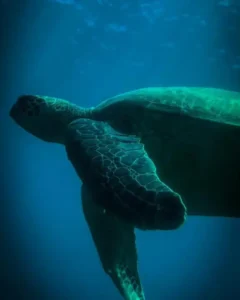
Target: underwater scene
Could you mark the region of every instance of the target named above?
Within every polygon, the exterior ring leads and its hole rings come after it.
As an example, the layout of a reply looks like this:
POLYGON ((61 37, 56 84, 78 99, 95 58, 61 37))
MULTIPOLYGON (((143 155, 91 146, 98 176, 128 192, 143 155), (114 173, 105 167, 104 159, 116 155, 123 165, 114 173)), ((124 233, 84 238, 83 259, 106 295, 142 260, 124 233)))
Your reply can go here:
POLYGON ((240 299, 240 0, 1 0, 0 5, 1 51, 0 55, 1 109, 1 196, 3 207, 2 266, 0 300, 94 300, 208 300, 240 299))

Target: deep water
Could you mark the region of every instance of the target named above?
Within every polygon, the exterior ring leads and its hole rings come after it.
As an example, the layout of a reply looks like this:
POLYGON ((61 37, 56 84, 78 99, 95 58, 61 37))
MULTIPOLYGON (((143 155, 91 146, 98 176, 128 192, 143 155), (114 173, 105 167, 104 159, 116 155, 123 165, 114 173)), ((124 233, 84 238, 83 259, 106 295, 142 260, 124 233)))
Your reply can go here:
MULTIPOLYGON (((0 299, 7 300, 35 299, 80 300, 102 299, 121 300, 118 292, 102 269, 81 209, 80 182, 66 157, 64 148, 59 145, 45 143, 26 133, 9 118, 8 110, 20 94, 38 94, 64 98, 82 106, 93 106, 108 97, 136 88, 167 85, 208 86, 240 91, 240 2, 236 0, 200 0, 196 1, 188 0, 106 0, 60 1, 2 0, 0 4, 1 44, 0 52, 1 136, 1 202, 4 206, 1 249, 2 258, 0 299)), ((139 255, 139 269, 147 300, 240 299, 240 220, 189 217, 184 227, 174 232, 137 232, 137 243, 139 255)))

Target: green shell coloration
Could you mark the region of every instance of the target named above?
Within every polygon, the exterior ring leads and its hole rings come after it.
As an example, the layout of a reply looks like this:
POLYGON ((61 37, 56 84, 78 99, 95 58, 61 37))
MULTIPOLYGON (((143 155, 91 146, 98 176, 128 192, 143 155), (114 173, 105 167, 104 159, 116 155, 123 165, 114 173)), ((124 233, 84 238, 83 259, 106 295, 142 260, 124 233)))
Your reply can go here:
POLYGON ((174 114, 226 124, 240 126, 240 93, 231 91, 212 88, 190 87, 182 87, 156 88, 145 88, 121 94, 106 100, 96 107, 95 111, 97 116, 99 115, 107 115, 108 111, 112 115, 114 115, 115 110, 124 107, 132 112, 139 113, 141 109, 153 114, 154 117, 157 113, 174 114))
POLYGON ((188 215, 236 217, 240 217, 240 93, 210 88, 185 88, 175 87, 173 88, 146 88, 119 95, 100 104, 94 111, 93 117, 98 120, 106 121, 117 131, 138 136, 144 145, 146 151, 156 166, 157 172, 162 181, 181 196, 187 208, 188 215))
POLYGON ((69 158, 82 181, 95 193, 100 205, 129 223, 141 229, 173 229, 179 227, 185 221, 185 207, 179 195, 175 193, 166 185, 161 181, 157 175, 155 166, 144 149, 143 145, 137 137, 121 134, 112 129, 107 123, 86 119, 79 119, 70 123, 66 138, 66 147, 69 158))

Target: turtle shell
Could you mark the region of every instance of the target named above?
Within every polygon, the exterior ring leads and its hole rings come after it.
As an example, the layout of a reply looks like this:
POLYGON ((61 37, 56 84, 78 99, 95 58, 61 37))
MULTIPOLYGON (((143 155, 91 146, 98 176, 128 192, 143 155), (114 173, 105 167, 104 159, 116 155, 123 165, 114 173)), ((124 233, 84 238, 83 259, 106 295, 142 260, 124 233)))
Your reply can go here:
POLYGON ((118 95, 99 104, 93 112, 94 119, 107 122, 116 130, 125 134, 133 134, 139 137, 144 145, 145 150, 156 166, 158 176, 172 189, 181 195, 190 215, 240 217, 240 93, 236 92, 212 88, 184 87, 173 87, 169 88, 147 88, 133 91, 118 95))

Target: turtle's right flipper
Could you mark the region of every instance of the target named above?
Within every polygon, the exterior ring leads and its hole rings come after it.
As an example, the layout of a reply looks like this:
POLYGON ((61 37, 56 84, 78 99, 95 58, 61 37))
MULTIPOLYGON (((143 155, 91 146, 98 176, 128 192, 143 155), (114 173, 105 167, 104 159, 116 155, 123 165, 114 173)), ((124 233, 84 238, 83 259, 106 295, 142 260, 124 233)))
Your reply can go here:
POLYGON ((82 181, 88 185, 91 190, 98 197, 94 197, 103 208, 105 208, 134 226, 143 229, 161 229, 165 230, 178 228, 185 220, 186 212, 186 208, 182 201, 180 196, 172 190, 163 182, 159 178, 156 172, 156 167, 145 150, 139 138, 123 134, 116 131, 107 123, 86 119, 78 119, 69 124, 65 143, 68 157, 82 181))
POLYGON ((110 276, 114 283, 125 300, 143 300, 145 299, 139 277, 137 266, 137 253, 136 249, 134 229, 131 225, 121 222, 118 218, 107 212, 100 206, 96 204, 96 201, 93 201, 91 192, 85 184, 82 185, 82 203, 84 215, 89 227, 94 242, 104 269, 106 273, 110 276))

